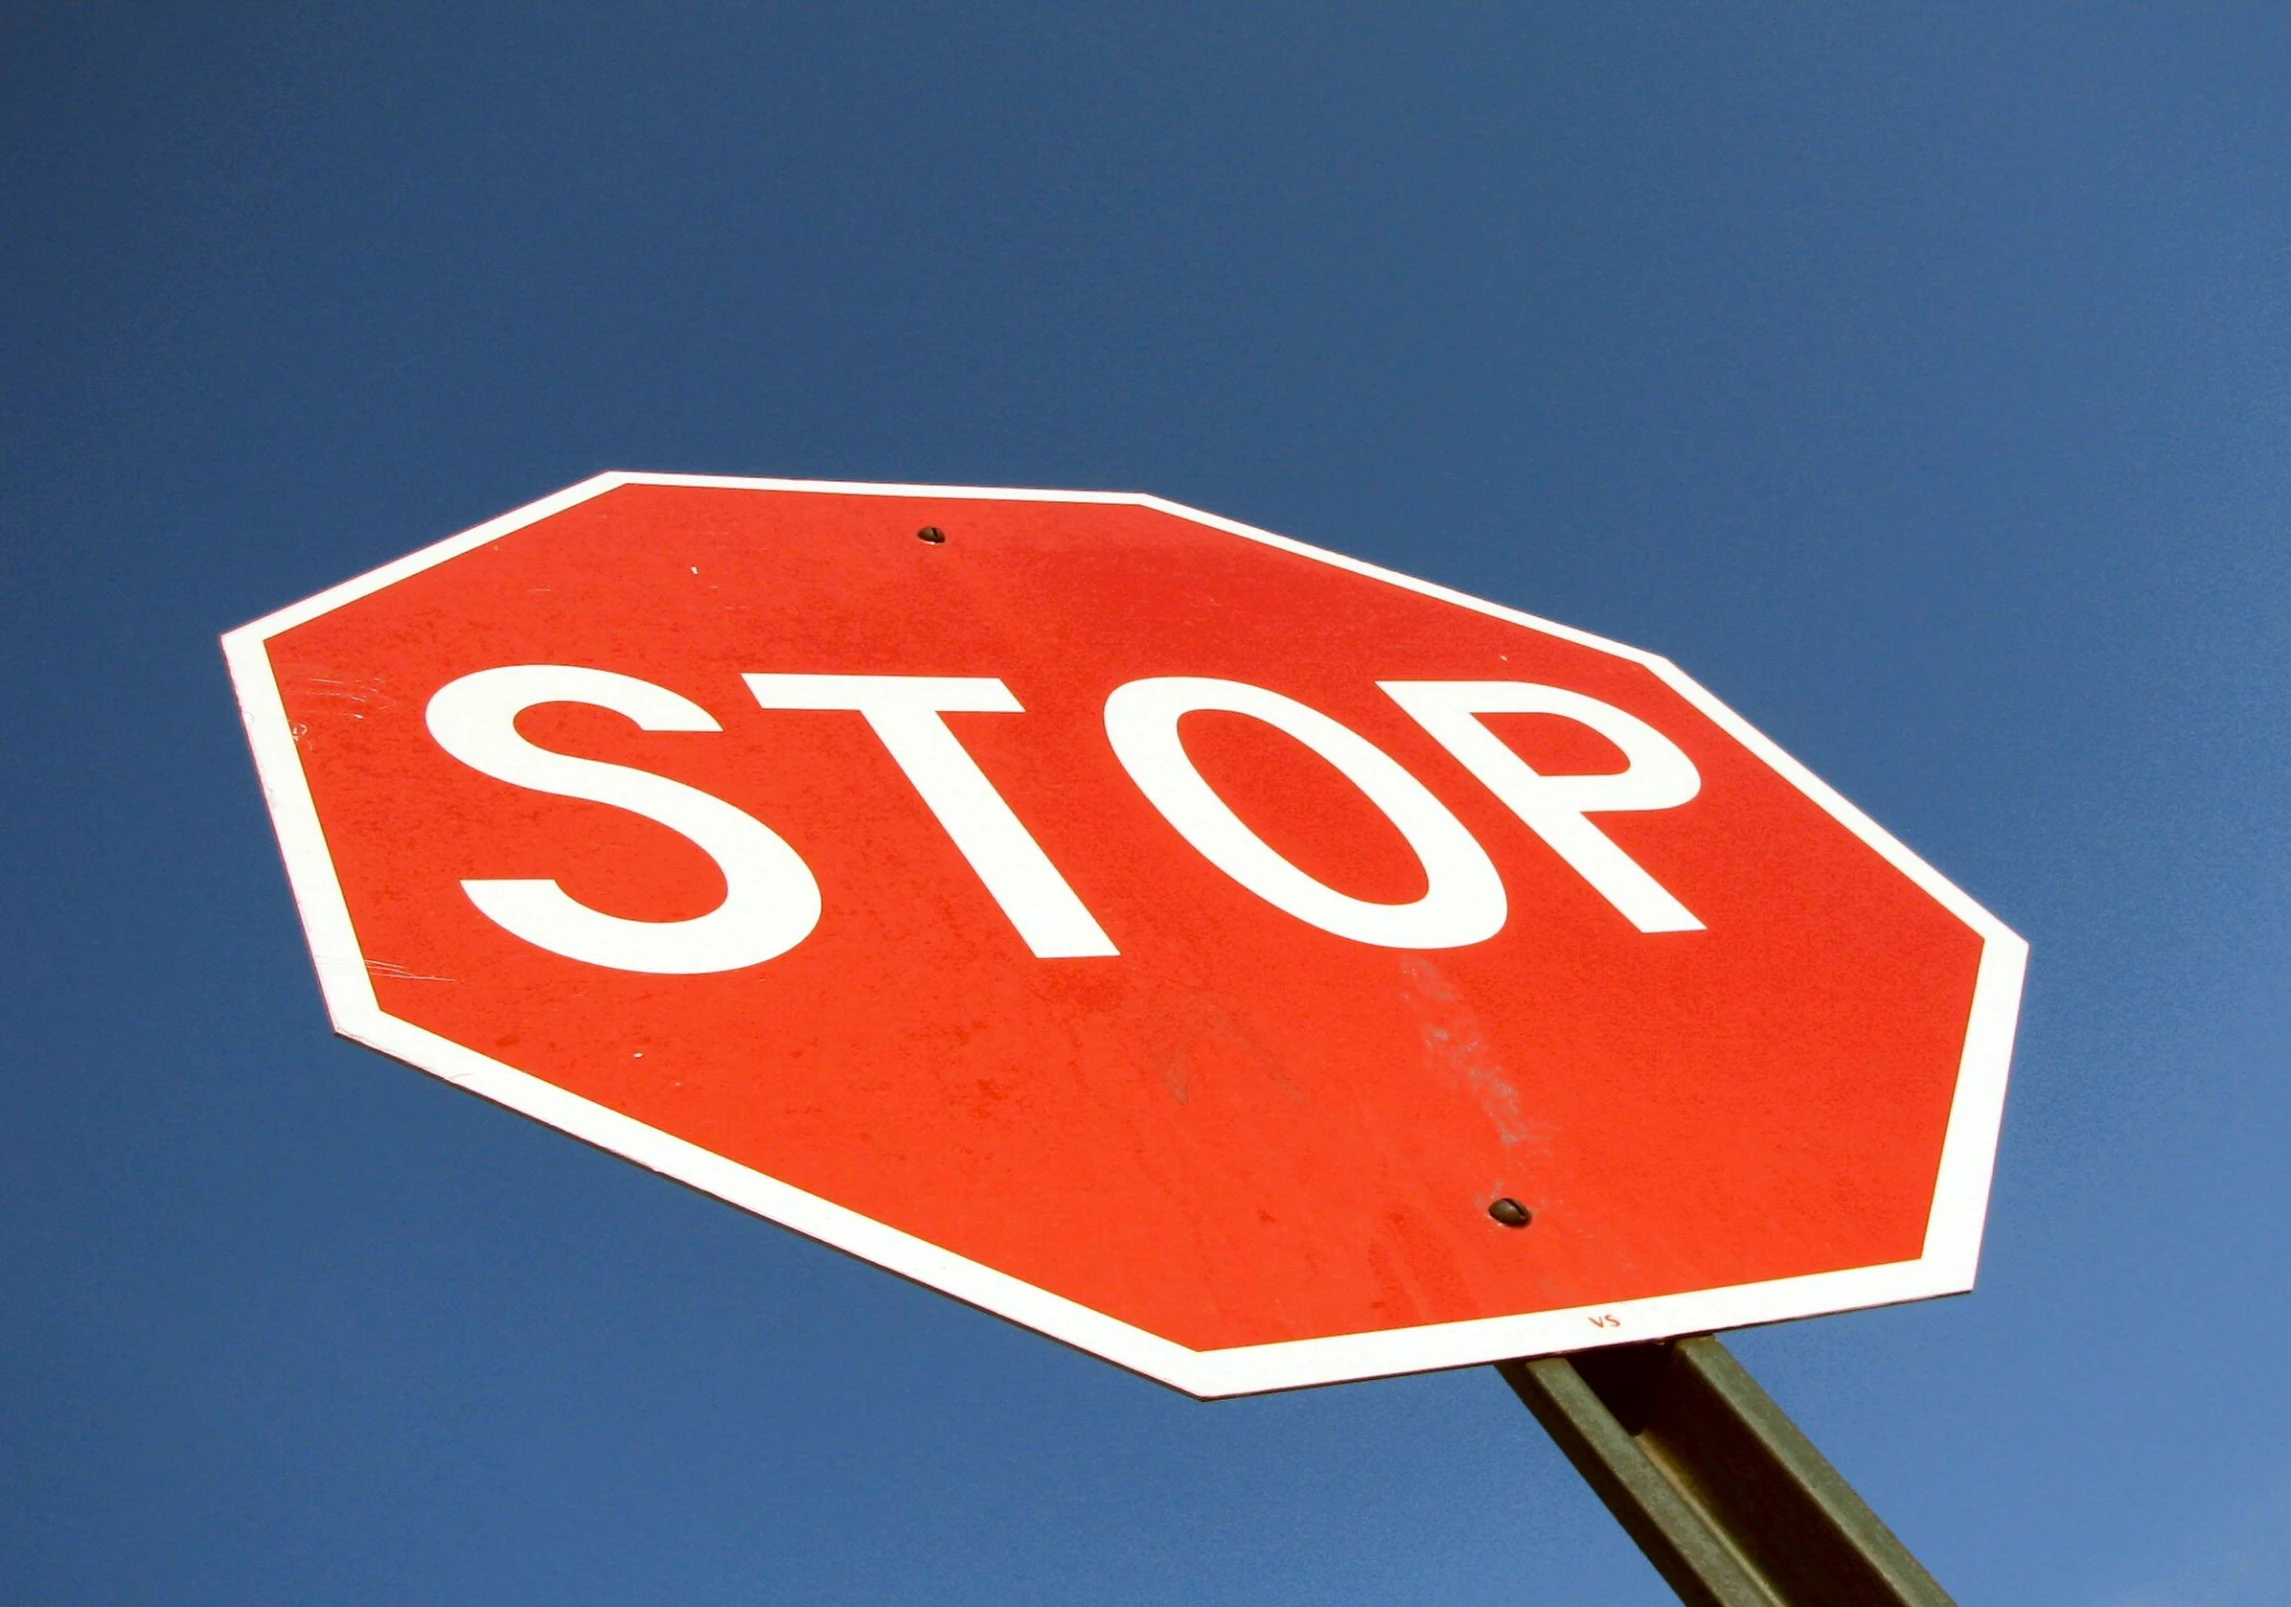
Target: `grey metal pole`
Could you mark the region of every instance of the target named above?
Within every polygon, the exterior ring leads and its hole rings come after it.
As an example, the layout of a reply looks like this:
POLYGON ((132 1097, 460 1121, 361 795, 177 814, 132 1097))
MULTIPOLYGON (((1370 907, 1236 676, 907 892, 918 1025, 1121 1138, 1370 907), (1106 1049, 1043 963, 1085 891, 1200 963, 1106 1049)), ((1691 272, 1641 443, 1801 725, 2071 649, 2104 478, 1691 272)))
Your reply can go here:
POLYGON ((1698 1337, 1496 1364, 1499 1371, 1685 1603, 1707 1607, 1955 1607, 1948 1595, 1714 1336, 1698 1337))

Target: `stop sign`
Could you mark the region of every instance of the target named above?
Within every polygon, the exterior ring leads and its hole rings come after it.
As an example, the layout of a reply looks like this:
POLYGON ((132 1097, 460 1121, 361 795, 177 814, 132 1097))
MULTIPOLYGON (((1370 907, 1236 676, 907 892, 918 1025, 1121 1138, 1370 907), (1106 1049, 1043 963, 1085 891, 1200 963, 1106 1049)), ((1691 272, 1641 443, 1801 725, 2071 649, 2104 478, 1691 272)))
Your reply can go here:
POLYGON ((1664 659, 1151 497, 614 474, 589 481, 231 633, 224 645, 332 1020, 341 1033, 773 1220, 1197 1395, 1225 1395, 1644 1339, 1959 1291, 1972 1283, 2026 951, 2010 931, 1664 659))

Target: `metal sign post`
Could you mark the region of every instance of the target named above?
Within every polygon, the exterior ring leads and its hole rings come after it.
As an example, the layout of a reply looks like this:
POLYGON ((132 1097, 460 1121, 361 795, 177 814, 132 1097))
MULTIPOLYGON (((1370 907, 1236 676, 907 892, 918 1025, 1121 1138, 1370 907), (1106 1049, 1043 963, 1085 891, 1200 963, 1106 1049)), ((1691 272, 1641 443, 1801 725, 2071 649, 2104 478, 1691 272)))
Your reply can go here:
POLYGON ((1698 1607, 1953 1607, 1952 1599, 1716 1338, 1705 1335, 1496 1364, 1498 1370, 1685 1603, 1698 1607))

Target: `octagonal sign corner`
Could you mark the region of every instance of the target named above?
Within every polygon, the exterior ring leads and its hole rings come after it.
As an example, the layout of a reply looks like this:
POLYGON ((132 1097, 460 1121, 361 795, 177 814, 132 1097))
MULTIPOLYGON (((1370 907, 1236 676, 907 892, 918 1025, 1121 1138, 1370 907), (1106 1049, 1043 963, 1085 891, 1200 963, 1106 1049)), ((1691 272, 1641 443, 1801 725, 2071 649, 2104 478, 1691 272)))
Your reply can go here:
POLYGON ((1145 495, 609 474, 595 478, 228 634, 224 648, 330 1014, 344 1035, 826 1243, 1196 1395, 1230 1395, 1656 1338, 1966 1290, 1974 1274, 2026 951, 2012 932, 1663 658, 1145 495))

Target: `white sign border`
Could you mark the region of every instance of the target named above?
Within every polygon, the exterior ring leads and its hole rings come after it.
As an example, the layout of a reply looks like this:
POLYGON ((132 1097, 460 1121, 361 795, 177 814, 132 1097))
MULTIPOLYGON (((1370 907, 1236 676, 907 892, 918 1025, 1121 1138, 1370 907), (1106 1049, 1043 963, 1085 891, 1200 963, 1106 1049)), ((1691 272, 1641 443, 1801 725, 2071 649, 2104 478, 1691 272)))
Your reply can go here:
POLYGON ((338 1033, 665 1175, 925 1285, 1203 1399, 1394 1375, 1738 1327, 1965 1292, 1974 1284, 2027 954, 2026 942, 1663 657, 1150 495, 611 472, 599 475, 229 632, 221 641, 330 1018, 338 1033), (338 881, 265 644, 271 637, 596 496, 629 485, 1143 506, 1644 664, 1981 936, 1982 957, 1922 1255, 1910 1261, 1585 1307, 1207 1351, 1192 1350, 762 1174, 390 1015, 381 1009, 338 881))

